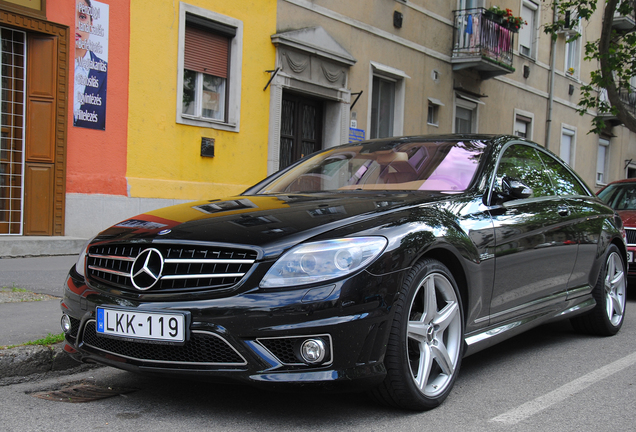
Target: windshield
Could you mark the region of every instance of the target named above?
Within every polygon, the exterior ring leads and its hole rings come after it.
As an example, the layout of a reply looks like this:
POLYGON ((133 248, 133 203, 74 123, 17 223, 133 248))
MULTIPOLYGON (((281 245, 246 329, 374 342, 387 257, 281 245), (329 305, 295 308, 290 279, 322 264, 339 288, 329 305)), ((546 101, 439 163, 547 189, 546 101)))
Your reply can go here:
POLYGON ((636 210, 636 182, 634 183, 617 183, 609 186, 600 192, 598 196, 615 210, 636 210))
POLYGON ((447 191, 458 192, 466 190, 471 183, 486 145, 480 141, 443 141, 441 142, 410 142, 390 147, 371 144, 340 147, 322 152, 298 165, 280 177, 265 185, 258 193, 286 193, 359 190, 408 190, 447 191))

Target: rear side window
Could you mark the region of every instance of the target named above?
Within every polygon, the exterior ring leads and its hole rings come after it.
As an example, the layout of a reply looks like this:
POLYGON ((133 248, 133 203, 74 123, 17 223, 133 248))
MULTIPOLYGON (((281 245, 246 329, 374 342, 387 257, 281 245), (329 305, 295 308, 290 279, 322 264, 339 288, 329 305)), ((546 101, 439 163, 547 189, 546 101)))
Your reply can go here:
POLYGON ((587 189, 583 186, 580 180, 574 175, 561 163, 547 153, 539 152, 539 154, 545 165, 547 174, 549 175, 555 188, 557 194, 561 196, 569 196, 575 195, 591 196, 587 189))
POLYGON ((611 185, 604 189, 598 196, 601 199, 613 208, 617 210, 636 210, 636 183, 625 183, 621 184, 611 185))

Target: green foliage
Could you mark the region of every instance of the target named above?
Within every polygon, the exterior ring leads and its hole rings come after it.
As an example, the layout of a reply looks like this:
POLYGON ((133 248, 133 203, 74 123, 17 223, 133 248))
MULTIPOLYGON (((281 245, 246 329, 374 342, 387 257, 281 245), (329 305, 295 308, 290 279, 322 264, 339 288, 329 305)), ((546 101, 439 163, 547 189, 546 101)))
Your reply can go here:
MULTIPOLYGON (((585 46, 585 55, 584 60, 594 62, 598 65, 598 69, 592 72, 588 83, 582 86, 578 112, 582 115, 589 110, 595 111, 599 114, 593 121, 593 129, 589 132, 598 134, 607 128, 602 115, 607 114, 617 117, 628 127, 634 124, 633 115, 611 104, 605 96, 604 89, 612 89, 617 94, 629 94, 635 91, 630 85, 630 79, 636 75, 636 36, 635 29, 624 31, 619 31, 613 28, 608 20, 613 21, 615 15, 612 13, 602 18, 609 38, 609 46, 606 50, 601 45, 602 39, 587 42, 585 46), (626 114, 632 116, 632 122, 625 118, 626 114)), ((600 0, 562 0, 557 4, 553 1, 552 8, 556 6, 559 18, 555 23, 544 26, 544 31, 555 39, 564 30, 573 29, 580 18, 581 22, 588 22, 597 9, 600 0)), ((620 15, 634 17, 634 7, 635 1, 628 0, 617 3, 615 11, 620 15)), ((577 38, 581 35, 569 33, 568 42, 577 38)), ((600 4, 604 6, 616 2, 616 0, 609 0, 600 4)), ((607 15, 610 8, 606 8, 603 15, 607 15)))

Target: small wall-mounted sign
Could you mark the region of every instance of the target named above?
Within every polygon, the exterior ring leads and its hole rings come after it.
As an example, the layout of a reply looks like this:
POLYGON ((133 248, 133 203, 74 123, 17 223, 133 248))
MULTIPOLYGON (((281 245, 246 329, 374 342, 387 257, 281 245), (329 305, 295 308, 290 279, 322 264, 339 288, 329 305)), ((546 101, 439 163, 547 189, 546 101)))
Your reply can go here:
POLYGON ((350 128, 349 131, 349 142, 353 142, 362 141, 365 139, 365 131, 362 129, 350 128))
POLYGON ((214 148, 215 140, 212 138, 202 137, 201 140, 201 156, 204 157, 214 157, 214 148))

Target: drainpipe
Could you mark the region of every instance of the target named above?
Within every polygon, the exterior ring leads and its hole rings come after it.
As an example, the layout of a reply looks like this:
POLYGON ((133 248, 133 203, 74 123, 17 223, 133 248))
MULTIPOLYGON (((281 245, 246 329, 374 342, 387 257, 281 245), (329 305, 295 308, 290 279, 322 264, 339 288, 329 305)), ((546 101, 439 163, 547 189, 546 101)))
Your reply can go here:
MULTIPOLYGON (((549 76, 549 90, 548 107, 546 125, 545 148, 549 149, 550 145, 550 141, 552 121, 552 117, 554 93, 555 64, 556 56, 556 39, 551 38, 551 62, 549 76)), ((558 0, 554 0, 553 19, 554 24, 558 19, 558 8, 559 2, 558 0)))

